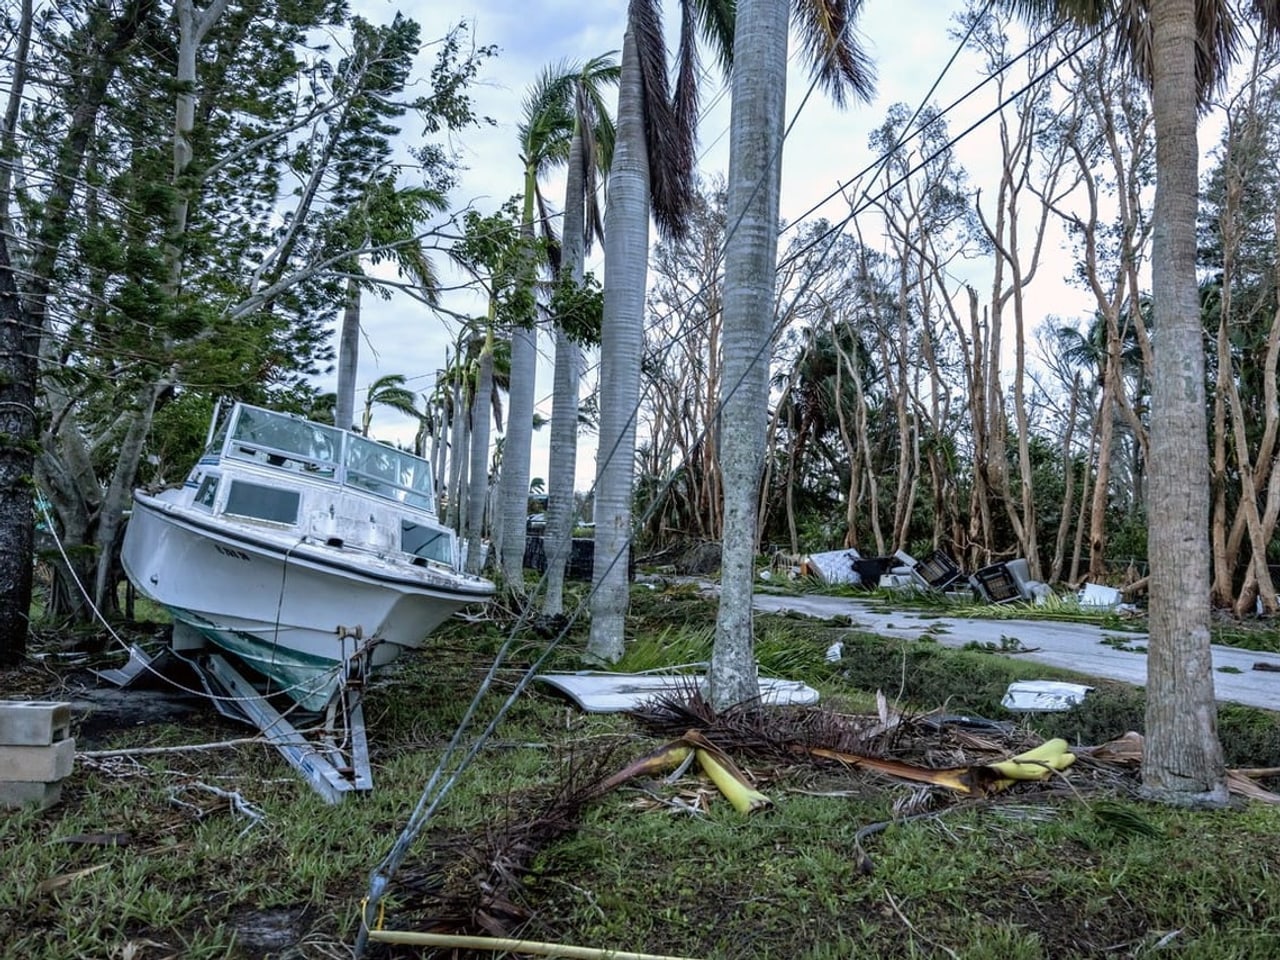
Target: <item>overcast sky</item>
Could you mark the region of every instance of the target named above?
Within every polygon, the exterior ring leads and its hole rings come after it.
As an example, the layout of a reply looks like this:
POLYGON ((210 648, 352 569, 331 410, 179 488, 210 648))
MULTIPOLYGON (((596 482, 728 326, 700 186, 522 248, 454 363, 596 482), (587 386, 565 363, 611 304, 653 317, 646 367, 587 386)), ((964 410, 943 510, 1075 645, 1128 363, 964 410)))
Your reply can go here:
MULTIPOLYGON (((473 92, 479 113, 493 117, 498 125, 465 132, 456 142, 467 168, 453 197, 455 209, 472 204, 486 214, 522 187, 516 131, 526 90, 546 65, 561 60, 580 60, 621 48, 626 0, 528 0, 472 5, 466 2, 431 3, 426 9, 385 0, 361 0, 356 9, 374 23, 388 22, 398 9, 419 20, 428 43, 462 20, 470 24, 476 43, 497 45, 498 55, 488 61, 473 92)), ((874 102, 837 111, 816 89, 810 96, 808 71, 794 56, 787 94, 788 119, 795 121, 785 145, 780 212, 790 222, 806 214, 842 220, 849 208, 839 197, 815 213, 809 210, 876 159, 867 144, 869 132, 881 123, 889 106, 900 101, 915 109, 956 52, 957 41, 949 35, 961 4, 951 0, 866 0, 859 24, 861 41, 876 62, 877 94, 874 102)), ((365 339, 361 350, 356 402, 360 409, 366 385, 380 375, 405 374, 414 390, 428 391, 457 328, 405 297, 385 302, 367 294, 362 305, 365 339)), ((703 95, 704 115, 699 134, 700 166, 705 174, 727 173, 729 99, 718 76, 708 76, 703 95)), ((942 79, 930 100, 943 107, 951 103, 980 81, 985 72, 972 56, 961 56, 942 79)), ((962 140, 956 152, 972 178, 980 181, 985 168, 981 131, 962 140)), ((407 441, 414 430, 390 411, 375 412, 373 435, 407 441)), ((991 107, 993 98, 987 94, 947 118, 953 136, 991 107)), ((537 396, 540 411, 550 414, 550 338, 542 337, 538 346, 548 361, 538 375, 537 396)), ((578 489, 589 489, 594 478, 594 436, 585 436, 579 456, 578 489)), ((532 476, 546 478, 547 429, 535 432, 532 476)), ((678 16, 677 0, 667 0, 664 11, 670 32, 678 16)), ((464 312, 480 310, 474 301, 456 300, 450 305, 464 312)), ((548 196, 563 196, 557 184, 551 184, 548 196)), ((332 377, 320 382, 332 390, 332 377)))

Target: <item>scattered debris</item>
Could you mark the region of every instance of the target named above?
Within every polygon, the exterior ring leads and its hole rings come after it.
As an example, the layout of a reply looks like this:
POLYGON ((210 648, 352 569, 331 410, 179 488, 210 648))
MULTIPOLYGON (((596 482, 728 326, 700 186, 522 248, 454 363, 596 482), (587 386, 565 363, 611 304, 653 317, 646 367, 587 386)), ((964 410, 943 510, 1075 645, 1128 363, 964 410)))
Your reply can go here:
POLYGON ((1002 706, 1013 712, 1045 712, 1066 711, 1080 703, 1093 688, 1089 686, 1061 681, 1031 680, 1011 682, 1001 701, 1002 706))
POLYGON ((1078 594, 1079 604, 1086 606, 1113 609, 1118 607, 1122 600, 1121 590, 1110 587, 1086 582, 1078 594))
POLYGON ((830 584, 843 583, 859 584, 863 580, 853 565, 861 557, 856 549, 851 549, 810 554, 803 558, 800 564, 800 572, 802 576, 810 576, 830 584))
POLYGON ((197 820, 202 819, 215 810, 222 808, 228 808, 234 812, 249 819, 249 823, 241 832, 242 837, 258 825, 266 822, 265 814, 250 803, 237 791, 229 791, 201 782, 190 782, 168 788, 170 801, 175 806, 192 811, 197 820), (189 791, 204 791, 228 802, 207 807, 182 799, 181 795, 189 791))
MULTIPOLYGON (((1141 765, 1145 740, 1143 735, 1134 731, 1130 731, 1113 740, 1095 747, 1078 748, 1078 752, 1101 762, 1134 767, 1141 765)), ((1257 779, 1280 776, 1280 768, 1244 768, 1227 770, 1226 781, 1230 793, 1270 804, 1280 805, 1280 795, 1267 790, 1256 783, 1257 779)))
MULTIPOLYGON (((645 702, 661 696, 686 695, 692 691, 705 693, 708 684, 704 674, 678 673, 673 672, 632 674, 603 671, 582 671, 574 673, 551 673, 538 675, 533 679, 552 687, 570 698, 583 710, 590 713, 613 713, 634 711, 645 702)), ((760 690, 759 703, 768 706, 816 704, 820 696, 817 690, 801 682, 761 676, 758 681, 760 690)))

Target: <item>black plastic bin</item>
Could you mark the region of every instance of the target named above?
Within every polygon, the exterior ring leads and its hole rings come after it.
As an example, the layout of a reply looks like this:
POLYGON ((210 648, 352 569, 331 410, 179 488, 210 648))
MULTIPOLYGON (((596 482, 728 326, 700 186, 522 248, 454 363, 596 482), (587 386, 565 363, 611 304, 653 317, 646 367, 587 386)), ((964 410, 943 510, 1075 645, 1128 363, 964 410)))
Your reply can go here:
POLYGON ((900 563, 896 557, 863 557, 853 560, 852 567, 859 577, 862 585, 872 588, 877 587, 881 577, 889 572, 892 568, 900 563))

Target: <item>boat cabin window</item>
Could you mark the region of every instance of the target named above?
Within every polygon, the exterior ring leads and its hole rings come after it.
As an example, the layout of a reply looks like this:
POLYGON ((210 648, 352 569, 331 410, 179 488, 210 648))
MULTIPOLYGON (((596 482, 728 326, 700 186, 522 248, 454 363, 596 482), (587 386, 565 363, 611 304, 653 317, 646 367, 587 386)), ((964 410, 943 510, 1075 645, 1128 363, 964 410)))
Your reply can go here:
POLYGON ((300 497, 299 492, 232 479, 224 513, 286 524, 296 524, 298 520, 300 497))
POLYGON ((193 501, 195 505, 212 510, 216 496, 219 480, 219 476, 215 474, 209 474, 204 476, 198 488, 193 501))
POLYGON ((288 471, 330 478, 335 477, 337 456, 341 446, 341 434, 335 428, 256 408, 240 407, 227 448, 228 455, 288 471))
POLYGON ((355 435, 349 435, 347 439, 346 468, 346 482, 378 495, 429 511, 434 510, 433 480, 429 463, 413 454, 355 435))
POLYGON ((402 534, 401 549, 406 553, 429 560, 438 561, 442 563, 452 565, 453 561, 453 539, 450 530, 402 520, 402 534))

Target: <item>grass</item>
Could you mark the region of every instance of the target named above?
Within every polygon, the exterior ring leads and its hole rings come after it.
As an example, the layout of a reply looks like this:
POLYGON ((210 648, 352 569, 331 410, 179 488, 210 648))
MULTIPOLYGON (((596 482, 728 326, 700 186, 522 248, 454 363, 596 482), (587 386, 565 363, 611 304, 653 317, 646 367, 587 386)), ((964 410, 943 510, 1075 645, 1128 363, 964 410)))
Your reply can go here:
MULTIPOLYGON (((872 775, 742 754, 736 757, 774 801, 773 810, 744 819, 694 771, 672 783, 644 782, 574 806, 571 822, 553 823, 548 811, 565 809, 566 787, 635 759, 662 742, 629 717, 584 714, 535 686, 523 694, 410 852, 386 900, 388 928, 425 930, 453 910, 473 933, 479 916, 522 917, 521 936, 564 943, 701 958, 1138 957, 1170 950, 1189 957, 1236 958, 1280 956, 1280 808, 1251 804, 1212 814, 1150 806, 1134 798, 1132 773, 1103 776, 1080 764, 1062 781, 1021 786, 994 801, 966 802, 872 775), (514 826, 533 821, 547 829, 513 870, 524 877, 507 902, 478 895, 514 826)), ((371 686, 366 709, 377 790, 337 808, 324 805, 273 752, 259 746, 78 763, 58 807, 0 818, 0 939, 7 955, 28 958, 327 958, 349 956, 370 871, 389 851, 504 635, 502 625, 446 627, 371 686), (264 816, 255 824, 201 785, 237 793, 264 816)), ((825 705, 851 714, 874 710, 874 692, 881 689, 910 714, 936 709, 1011 720, 998 701, 1012 679, 1074 676, 990 652, 861 635, 841 623, 762 615, 756 642, 764 673, 801 679, 822 691, 825 705), (836 639, 845 644, 842 661, 829 664, 823 654, 836 639)), ((709 659, 716 608, 693 591, 636 589, 624 667, 633 670, 709 659)), ((1076 709, 1018 725, 1017 738, 1064 736, 1074 743, 1101 743, 1143 723, 1142 691, 1091 680, 1097 689, 1076 709)), ((79 748, 211 742, 245 735, 208 709, 176 719, 95 727, 79 748)), ((1232 766, 1280 766, 1280 721, 1265 711, 1226 706, 1218 714, 1221 738, 1232 766)), ((35 664, 3 677, 7 696, 76 699, 85 675, 35 664)), ((547 641, 521 636, 516 660, 499 671, 479 714, 486 721, 547 641)), ((918 760, 938 765, 954 762, 960 746, 937 735, 916 745, 918 760)), ((586 629, 580 625, 545 669, 577 669, 586 629)), ((372 957, 420 955, 373 945, 372 957)))

